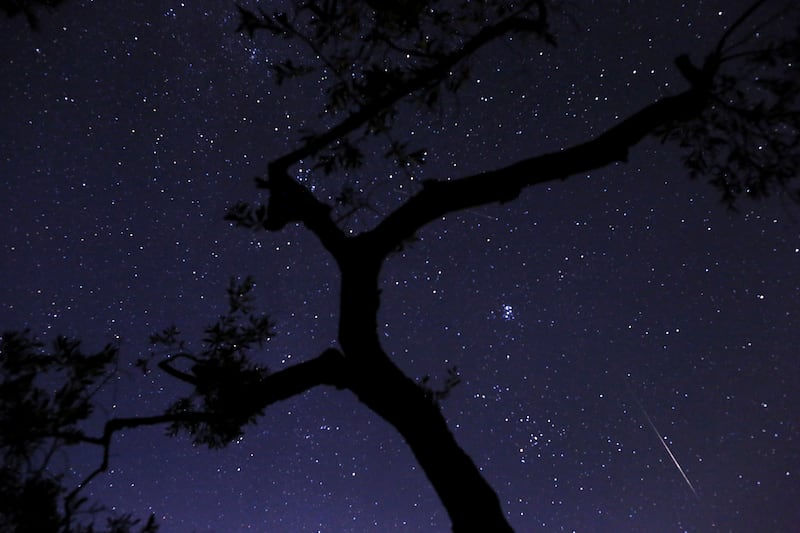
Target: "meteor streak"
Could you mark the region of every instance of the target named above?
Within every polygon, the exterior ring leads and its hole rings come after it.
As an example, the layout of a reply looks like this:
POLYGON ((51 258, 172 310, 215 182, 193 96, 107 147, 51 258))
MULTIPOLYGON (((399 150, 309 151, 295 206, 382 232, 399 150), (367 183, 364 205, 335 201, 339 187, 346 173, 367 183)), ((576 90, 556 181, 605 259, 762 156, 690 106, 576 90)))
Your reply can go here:
POLYGON ((700 500, 698 494, 681 466, 664 439, 656 427, 654 423, 638 399, 634 395, 634 399, 645 417, 650 426, 657 436, 662 445, 677 468, 688 486, 698 501, 700 500))

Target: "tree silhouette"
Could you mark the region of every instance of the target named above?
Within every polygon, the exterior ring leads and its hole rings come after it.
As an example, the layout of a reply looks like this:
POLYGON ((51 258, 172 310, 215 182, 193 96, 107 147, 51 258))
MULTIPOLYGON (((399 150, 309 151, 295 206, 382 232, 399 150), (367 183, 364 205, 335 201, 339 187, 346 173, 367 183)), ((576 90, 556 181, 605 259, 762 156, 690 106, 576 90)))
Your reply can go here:
MULTIPOLYGON (((754 2, 720 37, 716 47, 697 66, 686 54, 675 59, 675 66, 687 81, 686 90, 653 101, 593 138, 558 151, 525 157, 510 165, 477 174, 426 180, 403 202, 385 215, 342 178, 342 172, 357 173, 366 158, 364 145, 384 144, 385 158, 404 173, 425 162, 426 148, 397 138, 393 127, 402 109, 441 109, 469 77, 471 59, 489 43, 511 36, 529 46, 557 46, 548 21, 558 7, 546 1, 508 2, 403 1, 390 3, 322 0, 294 3, 292 12, 269 12, 238 7, 241 31, 255 40, 269 36, 307 47, 308 62, 288 59, 271 64, 277 83, 301 83, 310 76, 329 80, 316 131, 303 131, 295 149, 271 161, 256 185, 270 193, 267 204, 238 203, 230 208, 225 219, 250 230, 278 232, 292 224, 300 224, 315 236, 335 260, 341 278, 338 343, 313 358, 273 373, 255 361, 253 355, 273 333, 270 320, 256 312, 251 296, 251 278, 228 288, 229 312, 207 328, 199 350, 191 350, 174 326, 152 336, 154 352, 136 363, 145 373, 157 369, 190 386, 191 393, 175 400, 166 412, 151 416, 108 420, 100 436, 92 436, 79 425, 90 417, 95 393, 112 371, 118 350, 111 345, 95 355, 83 355, 77 342, 59 338, 49 353, 28 333, 8 333, 2 338, 2 414, 3 486, 15 487, 20 501, 3 501, 3 520, 47 529, 80 530, 74 519, 82 487, 107 468, 113 435, 121 429, 166 423, 169 433, 187 432, 197 444, 220 448, 239 437, 271 405, 321 385, 349 391, 402 435, 446 508, 454 531, 511 531, 497 496, 451 433, 437 402, 459 381, 454 368, 444 390, 437 391, 401 372, 382 347, 376 320, 381 301, 379 277, 383 263, 426 225, 447 214, 477 206, 514 201, 523 189, 626 161, 629 151, 650 135, 682 146, 690 176, 708 180, 728 207, 735 209, 742 196, 760 198, 781 191, 792 196, 800 161, 799 78, 790 71, 800 60, 800 38, 796 33, 767 44, 752 38, 752 28, 784 13, 766 13, 765 1, 754 2), (101 447, 101 463, 71 492, 47 468, 52 450, 83 443, 101 447), (309 182, 292 177, 298 164, 311 169, 333 201, 321 199, 309 182), (45 512, 27 513, 29 500, 46 501, 45 512), (374 224, 353 221, 365 212, 374 224), (61 384, 43 388, 42 379, 61 384)), ((135 520, 123 515, 119 527, 133 528, 135 520)), ((155 528, 151 518, 142 530, 155 528)))
POLYGON ((20 15, 24 16, 30 28, 35 31, 39 30, 39 18, 38 11, 42 8, 52 10, 56 8, 66 0, 0 0, 0 7, 6 14, 10 18, 20 15))
MULTIPOLYGON (((93 413, 96 394, 114 374, 118 351, 115 346, 108 345, 95 354, 83 354, 79 342, 59 336, 54 341, 50 351, 33 338, 29 331, 4 333, 0 342, 0 450, 4 459, 0 472, 0 484, 3 496, 0 500, 0 531, 32 532, 66 531, 89 532, 94 530, 92 525, 85 526, 73 520, 77 513, 96 515, 104 509, 79 495, 80 489, 107 466, 110 437, 115 430, 148 423, 146 419, 133 421, 120 419, 107 422, 103 436, 99 438, 88 437, 81 426, 93 413), (105 448, 102 464, 77 487, 69 491, 63 484, 63 475, 52 472, 51 464, 62 449, 84 442, 98 444, 105 448)), ((108 530, 120 533, 131 531, 140 522, 130 515, 111 515, 107 517, 108 530)), ((146 533, 156 530, 152 515, 138 531, 146 533)))

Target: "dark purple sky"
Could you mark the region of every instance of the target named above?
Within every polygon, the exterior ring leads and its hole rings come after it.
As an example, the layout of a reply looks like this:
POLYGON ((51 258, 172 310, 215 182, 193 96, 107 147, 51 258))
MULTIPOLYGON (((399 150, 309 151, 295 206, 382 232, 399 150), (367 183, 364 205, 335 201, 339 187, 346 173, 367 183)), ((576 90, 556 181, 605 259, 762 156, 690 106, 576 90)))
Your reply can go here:
MULTIPOLYGON (((632 152, 630 162, 527 191, 515 202, 453 214, 423 230, 418 241, 387 261, 379 321, 386 348, 410 375, 442 377, 457 364, 463 381, 442 404, 454 432, 497 491, 517 531, 790 531, 800 522, 800 327, 800 210, 783 197, 741 204, 739 214, 725 210, 711 186, 689 180, 674 147, 649 140, 632 152), (659 442, 659 432, 698 495, 659 442)), ((117 339, 122 348, 122 374, 107 390, 107 416, 157 413, 184 389, 154 372, 144 378, 130 363, 149 350, 147 335, 173 323, 193 339, 222 312, 229 276, 254 275, 260 302, 276 321, 278 334, 256 358, 273 369, 316 355, 336 342, 337 271, 318 243, 301 227, 275 234, 249 233, 222 220, 226 207, 239 200, 259 200, 252 181, 272 159, 293 148, 302 125, 312 125, 320 104, 320 86, 276 87, 266 62, 283 56, 286 42, 237 36, 234 4, 210 1, 74 1, 42 17, 42 32, 32 33, 21 18, 4 20, 0 65, 0 328, 31 328, 47 340, 57 333, 81 337, 89 349, 117 339)), ((112 470, 92 483, 87 491, 102 502, 139 515, 155 512, 165 531, 448 531, 449 519, 399 435, 347 393, 320 388, 271 408, 241 441, 220 452, 194 448, 186 438, 168 439, 159 428, 126 432, 114 440, 112 470)), ((406 114, 396 136, 429 148, 429 162, 414 179, 460 177, 587 139, 661 95, 685 88, 671 61, 684 51, 699 60, 748 2, 633 2, 586 2, 568 18, 554 15, 560 46, 552 50, 530 42, 499 42, 477 58, 473 79, 441 115, 406 114)), ((349 179, 385 211, 414 192, 414 181, 376 161, 349 179)), ((63 461, 81 476, 100 460, 96 449, 86 449, 63 461)), ((296 174, 325 190, 305 169, 296 174)), ((356 230, 372 222, 366 217, 352 221, 356 230)))

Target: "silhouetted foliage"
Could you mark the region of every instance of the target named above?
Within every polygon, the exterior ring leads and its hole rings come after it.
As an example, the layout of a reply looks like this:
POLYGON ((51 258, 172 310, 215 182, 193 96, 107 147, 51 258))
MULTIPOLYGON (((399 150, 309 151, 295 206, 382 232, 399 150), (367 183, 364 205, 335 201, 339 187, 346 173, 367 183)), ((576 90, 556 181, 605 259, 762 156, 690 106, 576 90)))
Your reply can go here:
POLYGON ((32 30, 39 31, 39 14, 40 8, 49 9, 53 9, 64 3, 67 0, 0 0, 0 7, 6 14, 10 18, 19 15, 23 15, 26 19, 28 24, 32 30))
POLYGON ((160 367, 195 387, 190 395, 177 400, 168 408, 167 413, 177 415, 200 412, 208 415, 202 419, 179 419, 171 424, 169 433, 174 435, 181 431, 189 432, 195 443, 219 449, 241 436, 245 425, 252 424, 263 411, 258 402, 258 391, 268 373, 267 368, 252 363, 246 355, 256 346, 261 347, 273 334, 273 325, 267 316, 255 315, 251 291, 256 286, 252 278, 248 277, 240 283, 232 279, 228 291, 229 311, 216 322, 206 328, 199 353, 193 353, 187 350, 185 342, 179 340, 179 331, 173 326, 151 336, 151 342, 166 349, 168 353, 159 363, 160 367), (180 371, 176 366, 185 363, 188 368, 180 371))
MULTIPOLYGON (((52 469, 53 458, 65 448, 91 440, 83 432, 82 424, 89 419, 95 408, 95 395, 115 372, 118 350, 115 345, 107 345, 97 353, 87 354, 82 351, 79 341, 57 336, 49 350, 28 331, 3 333, 0 342, 0 451, 3 461, 0 471, 0 531, 31 532, 132 531, 138 521, 127 515, 117 516, 106 513, 100 505, 91 505, 75 491, 69 492, 63 485, 63 476, 52 469), (77 511, 95 516, 106 515, 108 530, 96 530, 93 523, 83 524, 73 519, 77 511)), ((156 531, 152 516, 140 531, 145 532, 156 531)))
POLYGON ((800 26, 794 35, 777 40, 749 37, 730 42, 738 28, 735 24, 706 59, 702 69, 693 68, 685 55, 675 61, 683 74, 708 100, 702 111, 684 121, 669 124, 662 133, 663 139, 677 142, 686 150, 685 163, 692 177, 702 177, 721 192, 723 203, 733 208, 738 198, 744 195, 755 199, 767 196, 777 190, 788 193, 796 201, 800 200, 800 189, 791 189, 791 182, 797 179, 800 162, 800 78, 796 71, 800 62, 800 26))
POLYGON ((8 532, 15 531, 40 532, 58 531, 62 524, 62 517, 59 507, 59 500, 62 494, 63 490, 59 479, 35 473, 25 475, 21 472, 5 465, 0 471, 0 487, 2 487, 2 499, 0 499, 0 531, 8 532))
POLYGON ((278 83, 302 82, 304 78, 327 80, 324 103, 317 117, 322 131, 305 131, 300 139, 306 164, 325 175, 344 170, 358 169, 365 159, 360 146, 366 139, 378 137, 386 144, 386 158, 402 169, 424 163, 425 148, 394 138, 392 130, 400 106, 436 110, 469 79, 469 57, 488 43, 505 36, 530 36, 547 45, 555 45, 555 39, 549 30, 546 1, 527 1, 516 5, 499 1, 435 1, 374 2, 336 1, 294 2, 292 13, 239 7, 241 21, 237 30, 252 36, 261 31, 295 42, 308 50, 308 62, 300 65, 290 58, 270 64, 278 83))
MULTIPOLYGON (((12 494, 0 500, 1 520, 34 528, 71 527, 74 508, 85 503, 77 490, 67 493, 61 478, 47 469, 53 450, 81 443, 100 446, 104 455, 101 464, 82 485, 107 468, 109 443, 116 430, 165 423, 170 434, 186 431, 196 443, 218 449, 235 440, 272 404, 323 384, 349 390, 365 405, 397 429, 412 450, 450 515, 454 531, 510 531, 496 494, 450 432, 437 404, 461 381, 455 367, 449 370, 442 386, 434 389, 428 376, 416 380, 406 376, 383 350, 377 324, 380 270, 384 260, 430 222, 446 214, 474 206, 514 200, 524 188, 561 179, 626 160, 629 150, 650 135, 683 146, 690 175, 708 179, 731 207, 742 194, 756 198, 793 186, 800 166, 797 64, 800 46, 797 33, 764 43, 749 32, 765 2, 756 2, 723 35, 699 68, 684 54, 674 64, 689 84, 685 91, 653 101, 594 138, 556 152, 527 157, 508 166, 468 176, 425 181, 406 201, 368 230, 356 235, 340 227, 355 211, 371 208, 366 196, 348 181, 326 199, 319 199, 309 185, 292 177, 291 168, 301 164, 323 180, 340 171, 357 172, 365 159, 364 143, 379 140, 387 146, 383 157, 401 170, 424 162, 427 148, 394 137, 393 128, 400 109, 437 109, 469 79, 470 61, 486 44, 510 36, 523 36, 525 45, 555 46, 550 27, 551 2, 405 0, 401 2, 312 0, 292 2, 292 12, 271 12, 239 6, 239 31, 258 39, 263 34, 307 47, 309 61, 280 60, 271 65, 277 84, 300 83, 310 76, 328 81, 316 131, 303 131, 294 150, 271 161, 267 176, 257 178, 256 186, 270 191, 267 205, 239 202, 230 208, 225 219, 252 230, 279 231, 289 223, 303 224, 335 259, 342 277, 338 346, 273 374, 249 357, 273 335, 270 319, 255 312, 252 301, 253 279, 230 283, 227 313, 205 329, 196 351, 173 325, 151 336, 155 351, 135 364, 145 373, 157 369, 190 386, 191 392, 176 399, 162 415, 107 421, 102 436, 86 436, 80 426, 92 413, 94 394, 113 371, 118 349, 111 345, 93 355, 83 355, 77 342, 58 337, 50 354, 28 332, 4 334, 1 348, 0 433, 4 465, 0 475, 12 494), (31 513, 33 501, 39 502, 40 513, 31 513)), ((108 525, 125 532, 135 525, 128 516, 108 525)), ((151 519, 141 531, 156 528, 151 519)))

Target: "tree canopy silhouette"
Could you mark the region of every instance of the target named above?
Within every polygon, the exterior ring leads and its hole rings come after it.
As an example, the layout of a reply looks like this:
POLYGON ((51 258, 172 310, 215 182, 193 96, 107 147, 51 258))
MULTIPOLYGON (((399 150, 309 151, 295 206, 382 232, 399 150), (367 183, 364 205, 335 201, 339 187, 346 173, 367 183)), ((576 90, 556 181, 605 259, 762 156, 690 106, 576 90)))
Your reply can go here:
MULTIPOLYGON (((229 312, 207 328, 199 349, 194 351, 174 326, 152 335, 153 353, 136 361, 143 372, 161 371, 188 386, 189 394, 176 398, 164 413, 106 420, 101 434, 92 434, 84 424, 95 412, 96 393, 114 372, 119 350, 114 345, 87 356, 78 342, 59 337, 49 350, 29 332, 6 332, 0 345, 0 448, 3 454, 2 484, 15 498, 0 501, 0 529, 90 531, 75 518, 79 509, 101 510, 81 495, 84 486, 108 468, 114 434, 122 429, 164 424, 170 434, 187 433, 196 444, 220 448, 238 438, 269 406, 323 384, 349 392, 401 433, 446 508, 454 531, 511 531, 498 497, 450 431, 438 403, 459 380, 455 368, 441 391, 402 373, 381 345, 377 320, 381 299, 379 276, 384 262, 426 225, 447 214, 485 204, 513 202, 524 189, 626 161, 630 151, 645 138, 653 136, 682 147, 689 176, 708 181, 728 207, 735 208, 744 197, 761 198, 779 192, 798 197, 795 189, 800 161, 800 79, 793 70, 800 59, 800 35, 792 34, 770 42, 752 39, 753 28, 785 13, 770 12, 765 1, 757 1, 721 33, 717 44, 699 63, 683 54, 673 62, 686 81, 686 88, 631 112, 601 134, 554 152, 528 155, 507 166, 470 175, 449 175, 425 180, 408 198, 383 215, 368 198, 340 179, 342 172, 357 173, 368 156, 364 146, 383 145, 383 157, 404 173, 424 163, 428 149, 400 137, 393 126, 404 109, 441 109, 469 78, 475 56, 490 43, 512 36, 524 46, 557 47, 549 19, 567 7, 546 1, 429 1, 373 2, 314 0, 293 3, 290 12, 273 12, 236 5, 240 19, 237 30, 254 39, 277 38, 307 49, 307 61, 286 58, 270 65, 278 84, 300 84, 309 79, 328 79, 315 128, 301 133, 293 150, 273 159, 255 185, 269 193, 267 204, 240 202, 230 208, 225 219, 253 231, 276 232, 297 223, 313 234, 337 263, 341 281, 337 344, 304 361, 274 372, 259 362, 259 352, 273 332, 272 322, 253 305, 251 278, 228 287, 229 312), (65 487, 62 476, 49 470, 54 451, 78 445, 95 445, 101 450, 98 465, 76 488, 65 487), (294 178, 297 165, 312 169, 316 185, 294 178), (375 223, 352 228, 353 216, 367 212, 375 223), (315 185, 332 193, 326 197, 315 192, 315 185)), ((124 514, 109 518, 109 530, 155 530, 153 517, 142 523, 124 514)), ((17 3, 3 7, 12 15, 17 3)))
POLYGON ((35 31, 40 29, 39 14, 40 8, 53 10, 66 0, 0 0, 0 7, 6 14, 10 18, 20 15, 24 16, 30 28, 35 31))

